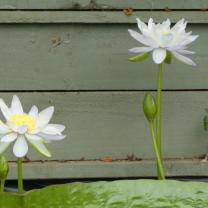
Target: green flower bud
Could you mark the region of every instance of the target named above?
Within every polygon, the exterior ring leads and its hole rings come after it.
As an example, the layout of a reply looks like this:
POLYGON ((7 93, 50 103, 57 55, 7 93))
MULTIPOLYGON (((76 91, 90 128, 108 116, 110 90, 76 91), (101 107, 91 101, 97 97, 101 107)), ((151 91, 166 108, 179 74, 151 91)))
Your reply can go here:
POLYGON ((204 128, 207 132, 208 130, 208 116, 204 116, 203 122, 204 124, 204 128))
POLYGON ((143 110, 146 117, 148 121, 151 121, 149 122, 153 121, 156 115, 157 110, 156 103, 154 97, 150 94, 146 94, 143 101, 143 110))
POLYGON ((4 156, 0 155, 0 180, 5 180, 8 174, 9 168, 8 162, 6 158, 4 156))

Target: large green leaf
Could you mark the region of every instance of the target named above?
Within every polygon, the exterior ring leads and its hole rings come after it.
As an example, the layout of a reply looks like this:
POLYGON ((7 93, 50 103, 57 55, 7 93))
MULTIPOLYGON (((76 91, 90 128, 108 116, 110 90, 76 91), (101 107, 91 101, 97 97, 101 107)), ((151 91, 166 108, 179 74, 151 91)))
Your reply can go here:
POLYGON ((168 181, 144 180, 124 180, 122 181, 86 183, 75 183, 60 185, 54 185, 39 190, 35 190, 28 192, 21 196, 9 193, 0 194, 0 207, 3 208, 208 208, 208 183, 192 182, 183 182, 167 180, 168 181))

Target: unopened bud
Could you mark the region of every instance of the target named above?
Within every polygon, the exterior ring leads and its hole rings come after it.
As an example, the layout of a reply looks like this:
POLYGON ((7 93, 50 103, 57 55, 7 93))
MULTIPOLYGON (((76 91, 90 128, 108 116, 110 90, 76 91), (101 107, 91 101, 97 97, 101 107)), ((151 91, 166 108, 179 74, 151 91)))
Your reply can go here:
POLYGON ((0 180, 5 180, 8 174, 9 168, 8 162, 6 158, 4 156, 0 155, 0 180))
POLYGON ((156 103, 154 97, 150 94, 146 94, 143 101, 143 110, 146 117, 148 121, 151 121, 149 122, 153 121, 156 115, 157 110, 156 103))

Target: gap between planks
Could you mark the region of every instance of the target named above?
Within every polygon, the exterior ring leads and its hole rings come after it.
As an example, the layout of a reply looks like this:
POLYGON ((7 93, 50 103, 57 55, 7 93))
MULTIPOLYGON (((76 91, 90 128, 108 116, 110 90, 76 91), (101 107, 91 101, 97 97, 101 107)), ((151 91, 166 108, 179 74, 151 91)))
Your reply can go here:
MULTIPOLYGON (((86 89, 68 90, 58 90, 53 89, 49 90, 0 90, 0 93, 63 93, 84 93, 106 93, 110 92, 114 93, 131 92, 155 92, 158 90, 156 89, 92 89, 86 89)), ((208 92, 208 89, 162 89, 163 92, 208 92)))

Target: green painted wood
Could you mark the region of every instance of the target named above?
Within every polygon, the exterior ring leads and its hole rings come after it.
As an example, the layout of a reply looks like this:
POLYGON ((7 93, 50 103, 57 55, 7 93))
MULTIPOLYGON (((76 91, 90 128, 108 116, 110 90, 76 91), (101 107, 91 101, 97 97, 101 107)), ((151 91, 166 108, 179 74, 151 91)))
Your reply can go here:
MULTIPOLYGON (((136 22, 134 25, 130 24, 45 24, 42 25, 38 24, 10 24, 12 25, 4 24, 0 25, 0 46, 1 50, 0 54, 1 58, 0 67, 0 90, 122 90, 131 90, 156 89, 156 67, 151 59, 141 63, 131 63, 126 59, 131 56, 128 53, 128 49, 139 45, 134 39, 130 37, 127 31, 128 28, 136 29, 136 22)), ((208 26, 201 24, 190 24, 188 30, 192 30, 196 34, 201 36, 190 48, 198 53, 192 57, 198 65, 197 68, 186 65, 174 59, 172 67, 165 64, 163 86, 164 89, 208 89, 208 84, 207 68, 208 64, 207 51, 207 40, 208 26)))
MULTIPOLYGON (((54 105, 56 109, 53 123, 61 123, 65 124, 67 128, 66 132, 67 136, 65 140, 48 144, 48 146, 52 153, 52 160, 92 160, 104 158, 109 156, 113 159, 127 159, 132 154, 136 157, 142 159, 150 159, 154 157, 148 124, 144 117, 142 110, 142 103, 144 92, 84 92, 82 93, 23 93, 19 94, 25 106, 26 112, 32 104, 37 104, 42 109, 50 105, 54 105)), ((169 158, 191 158, 200 157, 208 152, 208 133, 203 130, 203 123, 204 109, 207 108, 208 92, 165 92, 163 97, 162 128, 162 135, 163 137, 162 144, 164 148, 164 157, 169 158)), ((47 160, 34 150, 31 147, 28 156, 29 160, 47 160)), ((12 93, 2 93, 0 97, 4 97, 7 101, 11 100, 12 93)), ((9 149, 7 155, 12 152, 12 148, 9 149)), ((12 156, 8 160, 15 160, 12 156)))
POLYGON ((75 10, 79 9, 83 10, 88 9, 121 9, 129 7, 131 7, 135 9, 162 9, 168 7, 172 9, 198 9, 207 8, 208 5, 207 0, 185 0, 177 1, 177 4, 175 1, 169 0, 128 0, 122 1, 124 0, 110 0, 112 1, 106 0, 58 0, 60 1, 54 0, 43 0, 45 1, 39 0, 1 0, 0 3, 0 9, 56 9, 60 10, 65 9, 71 9, 75 10))
POLYGON ((123 11, 64 11, 7 11, 0 11, 0 23, 118 23, 116 24, 123 23, 135 23, 135 18, 139 16, 142 20, 147 21, 151 17, 158 21, 162 21, 165 19, 170 18, 174 22, 175 22, 182 18, 186 18, 189 22, 194 23, 208 23, 208 13, 205 11, 146 11, 138 11, 134 12, 131 16, 126 15, 123 11))
MULTIPOLYGON (((71 179, 92 178, 107 178, 144 177, 152 177, 156 176, 156 170, 155 161, 124 161, 110 162, 92 161, 88 161, 54 162, 32 162, 23 164, 23 171, 24 179, 56 179, 67 178, 71 179)), ((208 162, 204 162, 201 160, 166 160, 164 164, 165 166, 166 175, 170 177, 173 176, 208 176, 208 162)), ((10 171, 7 179, 16 179, 16 163, 12 162, 10 165, 10 171)))

